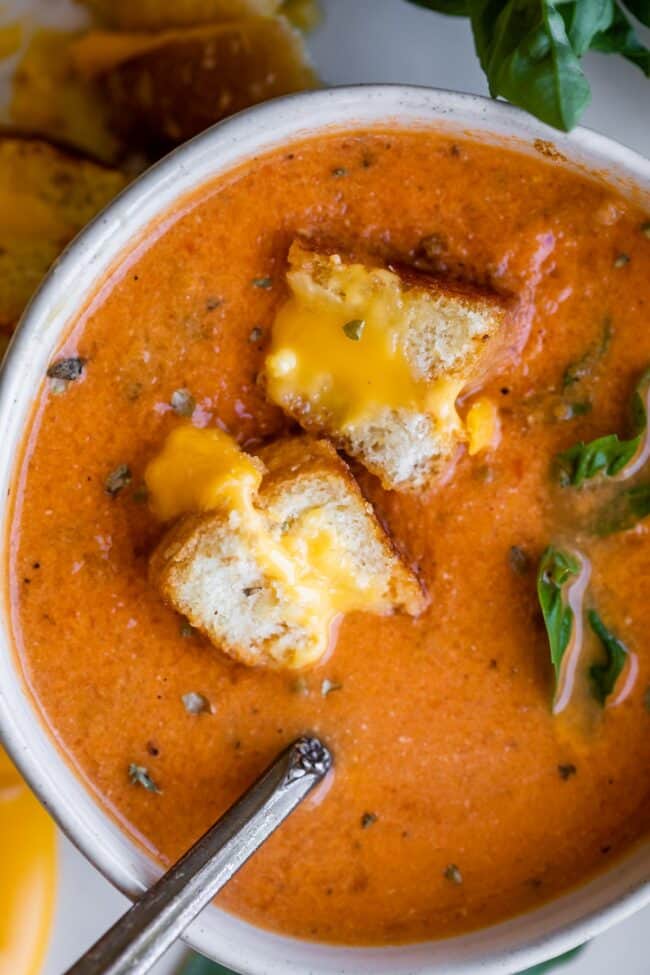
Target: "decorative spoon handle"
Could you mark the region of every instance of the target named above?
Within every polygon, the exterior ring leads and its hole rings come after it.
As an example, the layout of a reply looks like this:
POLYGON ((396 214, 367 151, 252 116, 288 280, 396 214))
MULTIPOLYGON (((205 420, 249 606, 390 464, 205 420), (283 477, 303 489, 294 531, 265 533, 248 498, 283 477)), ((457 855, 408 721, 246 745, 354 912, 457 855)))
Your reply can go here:
POLYGON ((187 926, 327 773, 332 765, 332 757, 327 748, 316 738, 302 737, 288 747, 256 782, 116 923, 65 975, 143 975, 185 930, 187 926))

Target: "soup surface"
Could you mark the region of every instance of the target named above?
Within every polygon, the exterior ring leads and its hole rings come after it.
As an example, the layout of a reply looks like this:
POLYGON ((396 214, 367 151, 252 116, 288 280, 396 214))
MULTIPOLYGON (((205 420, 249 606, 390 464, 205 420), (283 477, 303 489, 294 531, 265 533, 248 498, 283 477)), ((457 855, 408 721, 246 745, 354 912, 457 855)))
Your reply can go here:
POLYGON ((254 923, 301 937, 344 943, 387 943, 450 935, 529 909, 606 866, 650 826, 650 652, 650 543, 647 523, 601 537, 575 501, 584 494, 555 484, 549 468, 555 452, 606 433, 626 433, 629 392, 650 359, 650 237, 646 216, 608 189, 549 161, 429 132, 378 131, 317 138, 255 161, 206 188, 118 269, 70 334, 60 354, 88 360, 78 382, 43 381, 20 471, 10 544, 12 624, 25 673, 42 714, 68 759, 125 828, 165 863, 179 856, 294 736, 312 729, 331 745, 337 762, 332 781, 303 805, 229 885, 219 903, 254 923), (284 274, 288 246, 298 232, 336 243, 340 250, 412 262, 426 237, 439 262, 514 296, 528 339, 481 391, 499 407, 501 437, 494 450, 460 457, 447 481, 425 494, 390 494, 360 471, 361 484, 429 591, 430 607, 419 619, 349 614, 328 659, 300 676, 246 668, 224 657, 165 606, 147 581, 147 557, 162 532, 141 491, 144 468, 180 418, 170 405, 175 390, 188 390, 196 403, 192 423, 223 426, 249 447, 288 429, 288 422, 256 383, 275 312, 287 295, 284 274), (603 617, 636 656, 638 671, 619 701, 570 724, 552 714, 553 670, 534 585, 539 557, 549 542, 578 544, 592 562, 592 594, 603 617), (115 497, 105 492, 106 477, 126 463, 133 477, 115 497), (190 714, 181 700, 189 691, 205 695, 212 712, 190 714), (129 764, 145 766, 159 793, 129 781, 129 764))

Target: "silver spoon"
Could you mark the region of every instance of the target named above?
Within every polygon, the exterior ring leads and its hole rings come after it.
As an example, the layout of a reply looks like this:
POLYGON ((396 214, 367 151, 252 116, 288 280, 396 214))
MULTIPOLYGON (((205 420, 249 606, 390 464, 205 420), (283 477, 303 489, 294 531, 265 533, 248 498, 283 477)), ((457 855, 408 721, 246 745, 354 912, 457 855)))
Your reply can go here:
POLYGON ((144 975, 219 891, 327 773, 332 766, 332 755, 317 738, 302 737, 285 749, 261 777, 116 923, 65 975, 144 975))

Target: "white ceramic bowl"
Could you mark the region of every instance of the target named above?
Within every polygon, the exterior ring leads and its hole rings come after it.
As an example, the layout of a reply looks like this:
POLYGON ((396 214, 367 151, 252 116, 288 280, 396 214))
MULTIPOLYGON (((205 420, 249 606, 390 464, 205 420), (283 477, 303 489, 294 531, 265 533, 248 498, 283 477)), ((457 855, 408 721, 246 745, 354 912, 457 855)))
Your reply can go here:
MULTIPOLYGON (((650 162, 611 140, 580 128, 568 136, 549 129, 519 110, 486 99, 430 89, 394 86, 358 86, 298 94, 256 107, 210 129, 170 155, 138 179, 79 236, 53 268, 27 310, 5 362, 0 387, 0 516, 6 538, 9 493, 15 490, 14 467, 35 394, 60 339, 105 274, 125 250, 135 247, 152 220, 162 217, 182 197, 211 178, 256 155, 312 133, 378 126, 434 127, 456 135, 475 134, 482 140, 534 153, 533 140, 550 140, 566 160, 549 162, 549 180, 556 165, 569 165, 593 172, 650 206, 650 162)), ((590 883, 530 913, 472 934, 443 941, 377 949, 328 947, 273 935, 211 907, 186 933, 189 945, 240 972, 256 975, 411 975, 433 973, 462 975, 508 975, 571 949, 650 902, 650 844, 645 845, 590 883)), ((34 709, 13 650, 5 613, 0 629, 0 733, 17 766, 66 833, 107 878, 128 895, 135 896, 161 872, 110 819, 91 790, 66 763, 34 709)), ((6 569, 3 561, 0 583, 6 593, 6 569)))

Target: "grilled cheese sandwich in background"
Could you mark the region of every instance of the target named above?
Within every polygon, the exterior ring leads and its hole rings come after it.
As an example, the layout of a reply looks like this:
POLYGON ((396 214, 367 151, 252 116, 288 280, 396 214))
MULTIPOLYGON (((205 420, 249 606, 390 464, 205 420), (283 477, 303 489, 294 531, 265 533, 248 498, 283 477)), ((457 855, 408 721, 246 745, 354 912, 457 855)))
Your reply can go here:
POLYGON ((445 471, 459 444, 467 442, 472 453, 494 441, 496 412, 483 402, 466 426, 455 409, 458 395, 484 371, 497 352, 506 317, 504 301, 489 291, 448 282, 409 269, 373 266, 345 261, 340 255, 314 252, 297 241, 291 245, 287 278, 291 294, 275 318, 270 349, 261 375, 269 398, 311 433, 325 435, 378 476, 385 488, 399 490, 421 489, 445 471))
POLYGON ((150 577, 166 601, 221 649, 242 663, 277 668, 300 668, 316 663, 329 649, 337 620, 345 613, 357 610, 382 614, 402 611, 415 615, 423 610, 426 600, 415 576, 399 557, 347 467, 328 441, 302 436, 277 440, 253 457, 240 450, 231 437, 217 429, 196 429, 188 425, 175 429, 145 474, 153 511, 164 520, 177 519, 151 556, 150 577))

